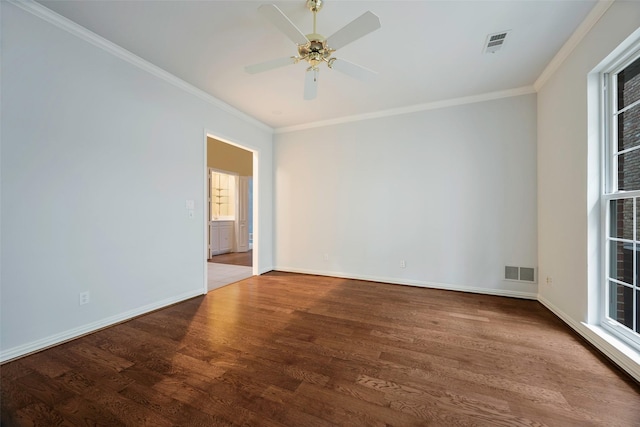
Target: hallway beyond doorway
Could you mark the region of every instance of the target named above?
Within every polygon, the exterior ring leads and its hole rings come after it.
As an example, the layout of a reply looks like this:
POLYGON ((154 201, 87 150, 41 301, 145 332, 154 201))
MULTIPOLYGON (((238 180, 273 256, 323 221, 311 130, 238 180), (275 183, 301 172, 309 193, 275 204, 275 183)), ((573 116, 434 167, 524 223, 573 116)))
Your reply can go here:
POLYGON ((210 291, 227 285, 253 276, 252 267, 216 263, 208 262, 207 265, 208 272, 207 285, 207 290, 210 291))
POLYGON ((250 267, 253 265, 252 262, 253 251, 251 250, 245 252, 235 252, 218 255, 215 255, 207 261, 211 263, 226 264, 241 266, 250 267))

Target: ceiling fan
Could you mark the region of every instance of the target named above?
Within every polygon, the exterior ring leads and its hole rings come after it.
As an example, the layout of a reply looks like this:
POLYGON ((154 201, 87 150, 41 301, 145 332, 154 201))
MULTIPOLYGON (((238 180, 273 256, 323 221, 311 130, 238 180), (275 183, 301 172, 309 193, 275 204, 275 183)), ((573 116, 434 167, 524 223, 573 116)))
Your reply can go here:
POLYGON ((317 95, 317 90, 319 67, 320 63, 326 63, 329 68, 334 69, 357 79, 366 81, 376 76, 376 72, 350 62, 331 56, 335 51, 377 29, 381 26, 378 17, 369 10, 327 38, 316 32, 316 16, 323 6, 324 0, 306 0, 306 6, 313 14, 313 33, 304 35, 278 7, 272 4, 259 6, 258 11, 284 34, 297 45, 298 56, 279 58, 265 62, 244 67, 247 73, 254 74, 270 70, 305 60, 309 65, 306 72, 304 94, 304 99, 309 100, 314 99, 317 95))

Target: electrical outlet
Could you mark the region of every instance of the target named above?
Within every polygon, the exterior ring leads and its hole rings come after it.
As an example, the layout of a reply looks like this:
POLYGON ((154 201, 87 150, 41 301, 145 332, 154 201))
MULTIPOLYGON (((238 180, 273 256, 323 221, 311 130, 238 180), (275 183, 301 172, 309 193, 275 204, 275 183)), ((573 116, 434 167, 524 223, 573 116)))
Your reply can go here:
POLYGON ((323 257, 324 261, 328 261, 329 260, 329 256, 328 254, 324 254, 323 257))
POLYGON ((552 278, 548 276, 546 278, 546 284, 551 285, 552 283, 552 278))
POLYGON ((400 267, 402 268, 406 268, 406 264, 405 260, 401 260, 400 263, 400 267))
POLYGON ((81 292, 79 295, 79 305, 83 305, 89 303, 90 299, 90 296, 89 291, 84 291, 86 292, 81 292))

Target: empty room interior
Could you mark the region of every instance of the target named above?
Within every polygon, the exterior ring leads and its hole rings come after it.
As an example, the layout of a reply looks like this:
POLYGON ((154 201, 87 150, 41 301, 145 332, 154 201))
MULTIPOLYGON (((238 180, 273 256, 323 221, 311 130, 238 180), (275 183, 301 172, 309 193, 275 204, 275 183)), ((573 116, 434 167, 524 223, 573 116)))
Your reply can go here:
POLYGON ((334 425, 640 426, 640 2, 633 0, 319 1, 132 1, 2 0, 0 4, 0 377, 2 425, 205 425, 329 426, 334 425))

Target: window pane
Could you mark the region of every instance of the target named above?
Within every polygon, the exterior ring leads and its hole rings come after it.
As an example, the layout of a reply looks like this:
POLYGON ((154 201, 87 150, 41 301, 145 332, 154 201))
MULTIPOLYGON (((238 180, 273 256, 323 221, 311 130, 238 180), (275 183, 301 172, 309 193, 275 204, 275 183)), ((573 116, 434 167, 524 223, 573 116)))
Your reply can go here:
POLYGON ((640 149, 639 149, 617 156, 618 160, 617 178, 618 180, 618 190, 627 190, 627 191, 640 189, 640 149))
POLYGON ((628 199, 614 200, 610 201, 610 217, 611 221, 610 226, 610 237, 632 240, 634 239, 633 232, 633 198, 628 199))
POLYGON ((618 110, 622 109, 640 99, 640 58, 638 58, 617 75, 618 97, 618 110))
POLYGON ((636 323, 636 331, 637 333, 639 328, 640 330, 640 304, 638 303, 640 300, 640 291, 636 290, 636 305, 635 309, 636 323))
POLYGON ((636 287, 640 287, 640 242, 636 242, 635 249, 634 254, 635 252, 636 263, 635 280, 636 280, 634 284, 636 287))
POLYGON ((630 328, 633 328, 633 317, 634 313, 633 298, 633 289, 609 281, 609 317, 617 321, 630 328))
POLYGON ((640 241, 640 198, 639 198, 637 199, 636 200, 636 232, 635 239, 639 241, 640 241))
POLYGON ((620 151, 640 145, 640 104, 620 114, 616 117, 617 121, 618 139, 618 151, 620 151))
POLYGON ((612 241, 610 243, 610 269, 609 274, 611 278, 633 285, 633 248, 635 246, 631 243, 612 241))

